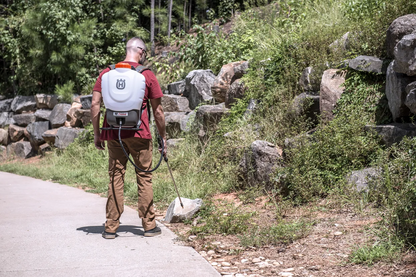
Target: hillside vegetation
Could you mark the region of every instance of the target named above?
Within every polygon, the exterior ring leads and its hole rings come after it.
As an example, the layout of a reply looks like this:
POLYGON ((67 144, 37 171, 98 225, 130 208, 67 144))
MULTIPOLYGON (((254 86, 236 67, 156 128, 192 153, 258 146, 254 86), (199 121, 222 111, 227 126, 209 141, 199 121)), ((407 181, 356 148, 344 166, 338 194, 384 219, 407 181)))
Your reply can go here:
MULTIPOLYGON (((281 242, 288 243, 307 234, 312 222, 286 223, 281 216, 283 210, 314 203, 324 198, 330 198, 340 206, 352 204, 357 210, 364 211, 370 207, 380 221, 377 230, 377 243, 359 248, 352 256, 351 261, 372 263, 413 247, 416 242, 416 154, 416 139, 406 139, 388 148, 381 144, 378 136, 364 131, 364 126, 393 122, 384 92, 385 76, 352 71, 346 72, 346 90, 337 105, 334 120, 313 122, 302 116, 295 116, 290 109, 293 98, 302 92, 298 83, 302 71, 309 66, 316 68, 320 77, 325 69, 340 66, 344 60, 361 55, 386 57, 385 42, 387 29, 393 20, 405 14, 416 13, 416 0, 282 0, 238 13, 233 19, 233 31, 229 34, 211 32, 211 25, 194 26, 192 35, 177 37, 181 44, 174 64, 162 59, 150 59, 163 87, 182 78, 192 69, 212 69, 216 75, 225 63, 247 59, 250 63, 249 73, 243 79, 248 89, 245 96, 232 107, 230 115, 221 121, 219 129, 211 133, 207 140, 201 142, 195 134, 188 134, 185 144, 169 152, 169 160, 182 195, 189 198, 202 198, 208 202, 213 194, 239 191, 247 199, 266 194, 275 205, 275 211, 278 222, 267 229, 257 229, 247 222, 256 215, 254 211, 246 211, 228 207, 218 210, 208 204, 202 214, 206 227, 194 227, 191 232, 198 235, 210 233, 227 234, 251 233, 253 237, 268 237, 264 240, 241 239, 244 246, 257 246, 281 242), (298 147, 286 152, 285 163, 274 175, 274 187, 266 189, 241 179, 239 164, 245 148, 255 140, 261 139, 283 147, 286 140, 313 130, 313 140, 299 138, 298 147), (346 175, 352 171, 368 167, 382 168, 382 173, 368 192, 359 194, 347 186, 346 175), (330 50, 329 46, 347 32, 354 33, 348 51, 337 48, 330 50), (250 116, 243 116, 250 99, 260 100, 259 108, 250 116), (214 220, 226 212, 231 215, 228 219, 214 220), (286 238, 287 232, 294 236, 286 238)), ((104 193, 107 188, 107 153, 95 150, 91 135, 86 134, 64 151, 57 151, 43 158, 40 163, 28 166, 17 163, 2 163, 0 169, 69 184, 76 184, 95 192, 104 193)), ((176 196, 166 167, 162 166, 154 175, 155 198, 158 208, 166 207, 176 196)), ((137 199, 133 171, 130 167, 126 179, 126 193, 130 203, 137 199)), ((85 72, 89 78, 94 78, 92 72, 85 72)))

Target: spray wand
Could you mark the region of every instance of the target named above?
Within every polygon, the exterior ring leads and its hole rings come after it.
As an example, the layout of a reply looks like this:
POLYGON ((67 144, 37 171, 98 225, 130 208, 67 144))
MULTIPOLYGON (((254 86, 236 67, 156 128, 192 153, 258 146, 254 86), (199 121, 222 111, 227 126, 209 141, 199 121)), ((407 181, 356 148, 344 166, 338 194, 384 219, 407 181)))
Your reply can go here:
MULTIPOLYGON (((181 200, 177 186, 175 181, 170 167, 168 162, 168 158, 167 155, 164 155, 164 160, 166 163, 171 176, 173 182, 175 187, 175 189, 179 199, 181 207, 184 208, 183 204, 181 200)), ((158 138, 159 146, 161 146, 163 142, 162 143, 162 139, 158 133, 158 138)))

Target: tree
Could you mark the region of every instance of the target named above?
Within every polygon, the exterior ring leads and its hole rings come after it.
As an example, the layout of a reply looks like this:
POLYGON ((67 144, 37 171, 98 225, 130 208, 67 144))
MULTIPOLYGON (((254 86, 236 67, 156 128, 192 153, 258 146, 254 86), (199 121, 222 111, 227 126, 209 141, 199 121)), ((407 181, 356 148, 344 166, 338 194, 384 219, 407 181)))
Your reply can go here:
POLYGON ((169 6, 168 19, 169 17, 168 22, 168 44, 170 44, 170 40, 171 26, 172 12, 173 0, 169 0, 169 6))
POLYGON ((155 54, 155 46, 154 37, 155 29, 154 25, 155 21, 154 12, 155 0, 151 0, 151 28, 150 26, 151 32, 151 36, 150 41, 151 39, 151 56, 153 57, 155 54))

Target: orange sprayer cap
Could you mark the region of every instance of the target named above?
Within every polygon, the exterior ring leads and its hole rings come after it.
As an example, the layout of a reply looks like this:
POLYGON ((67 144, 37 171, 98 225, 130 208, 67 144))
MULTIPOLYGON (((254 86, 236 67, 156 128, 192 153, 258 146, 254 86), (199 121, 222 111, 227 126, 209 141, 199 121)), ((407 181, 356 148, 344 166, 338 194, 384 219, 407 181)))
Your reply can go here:
POLYGON ((115 68, 126 68, 131 69, 131 65, 127 63, 119 62, 121 63, 117 63, 115 66, 115 68))

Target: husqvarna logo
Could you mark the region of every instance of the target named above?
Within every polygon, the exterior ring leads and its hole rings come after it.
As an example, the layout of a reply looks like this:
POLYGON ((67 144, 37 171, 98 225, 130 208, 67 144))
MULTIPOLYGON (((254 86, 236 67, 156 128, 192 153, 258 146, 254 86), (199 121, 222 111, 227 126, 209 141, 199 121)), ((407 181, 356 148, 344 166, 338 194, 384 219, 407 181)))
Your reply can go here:
POLYGON ((125 79, 117 79, 116 86, 117 89, 122 90, 125 88, 125 79))

